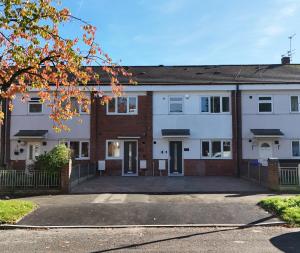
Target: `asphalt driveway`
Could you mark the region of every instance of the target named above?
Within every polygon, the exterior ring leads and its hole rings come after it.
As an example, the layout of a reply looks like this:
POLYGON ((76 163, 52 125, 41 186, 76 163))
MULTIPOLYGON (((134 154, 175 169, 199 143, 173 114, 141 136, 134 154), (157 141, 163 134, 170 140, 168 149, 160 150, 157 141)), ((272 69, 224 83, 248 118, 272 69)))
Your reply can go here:
POLYGON ((22 225, 66 226, 95 226, 118 225, 149 225, 158 224, 162 225, 183 224, 242 224, 259 223, 279 221, 270 214, 266 212, 256 205, 259 200, 268 195, 252 195, 242 196, 238 194, 192 194, 170 195, 123 194, 89 194, 85 195, 67 195, 36 197, 27 198, 37 202, 40 208, 30 214, 18 223, 22 225))

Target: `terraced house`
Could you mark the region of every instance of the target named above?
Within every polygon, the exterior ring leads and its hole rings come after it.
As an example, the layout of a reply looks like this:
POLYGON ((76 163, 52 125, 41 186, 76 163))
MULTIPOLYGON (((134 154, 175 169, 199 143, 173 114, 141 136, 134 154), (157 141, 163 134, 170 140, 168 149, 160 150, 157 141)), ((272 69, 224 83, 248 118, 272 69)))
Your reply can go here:
MULTIPOLYGON (((198 66, 140 66, 127 67, 139 84, 134 87, 121 80, 125 93, 120 97, 113 98, 110 103, 104 106, 99 103, 100 98, 94 98, 89 115, 77 105, 74 98, 74 105, 81 114, 83 124, 79 124, 74 120, 70 122, 71 132, 57 134, 52 129, 52 124, 48 117, 49 113, 47 106, 41 104, 36 94, 32 92, 31 98, 25 105, 17 98, 14 102, 15 110, 11 113, 9 133, 6 137, 7 146, 5 162, 16 168, 23 169, 34 160, 37 155, 52 149, 54 145, 63 142, 73 150, 75 162, 82 163, 96 163, 102 175, 137 176, 194 176, 223 175, 234 176, 240 174, 240 169, 253 159, 264 165, 268 162, 268 158, 273 157, 287 161, 298 161, 300 156, 300 65, 284 63, 286 64, 268 65, 220 65, 198 66)), ((106 94, 110 94, 110 87, 108 83, 101 87, 106 94)))

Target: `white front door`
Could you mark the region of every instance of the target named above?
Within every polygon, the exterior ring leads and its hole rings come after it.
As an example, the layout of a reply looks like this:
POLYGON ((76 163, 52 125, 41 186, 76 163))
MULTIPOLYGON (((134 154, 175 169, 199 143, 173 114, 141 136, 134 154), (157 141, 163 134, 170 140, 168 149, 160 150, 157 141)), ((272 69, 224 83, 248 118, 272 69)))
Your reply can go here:
POLYGON ((30 165, 34 163, 36 161, 36 157, 40 155, 41 147, 41 143, 37 142, 29 142, 28 145, 27 150, 27 154, 26 165, 30 165))
POLYGON ((268 159, 272 157, 273 153, 272 143, 267 141, 261 141, 259 145, 259 159, 263 166, 267 166, 268 164, 268 159))

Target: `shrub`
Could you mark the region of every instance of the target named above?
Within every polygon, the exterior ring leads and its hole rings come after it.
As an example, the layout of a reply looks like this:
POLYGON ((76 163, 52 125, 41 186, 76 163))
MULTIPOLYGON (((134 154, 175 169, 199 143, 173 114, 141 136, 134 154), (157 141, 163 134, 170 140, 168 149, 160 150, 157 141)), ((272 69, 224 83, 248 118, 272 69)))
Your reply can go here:
POLYGON ((55 147, 49 152, 38 156, 34 165, 35 169, 38 170, 45 170, 55 172, 53 171, 58 171, 63 167, 67 165, 69 161, 71 152, 69 148, 67 148, 64 144, 60 144, 55 147))

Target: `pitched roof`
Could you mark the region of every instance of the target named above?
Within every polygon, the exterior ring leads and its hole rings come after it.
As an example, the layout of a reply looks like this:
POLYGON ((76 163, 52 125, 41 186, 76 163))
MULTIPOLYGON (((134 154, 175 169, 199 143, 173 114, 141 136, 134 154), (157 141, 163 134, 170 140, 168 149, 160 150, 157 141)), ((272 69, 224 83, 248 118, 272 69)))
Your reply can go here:
MULTIPOLYGON (((139 85, 148 84, 155 85, 166 84, 174 85, 191 84, 266 84, 275 83, 273 84, 300 83, 300 64, 288 64, 284 65, 280 64, 266 64, 264 65, 210 65, 188 66, 125 66, 124 68, 133 74, 133 79, 137 81, 139 85)), ((101 76, 103 84, 109 84, 109 79, 106 73, 103 73, 101 67, 93 67, 94 71, 98 72, 101 76)), ((127 78, 120 77, 119 79, 122 84, 127 84, 128 82, 127 78)))

